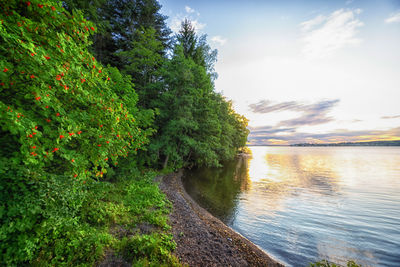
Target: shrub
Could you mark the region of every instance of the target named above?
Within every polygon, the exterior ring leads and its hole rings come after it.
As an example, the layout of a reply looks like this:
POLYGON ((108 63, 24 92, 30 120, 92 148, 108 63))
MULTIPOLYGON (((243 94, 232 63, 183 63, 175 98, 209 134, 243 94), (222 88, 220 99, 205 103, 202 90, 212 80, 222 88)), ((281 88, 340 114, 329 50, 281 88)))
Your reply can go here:
MULTIPOLYGON (((29 179, 40 179, 42 171, 59 174, 66 174, 81 180, 93 176, 102 176, 110 164, 116 165, 118 157, 127 155, 129 151, 136 150, 146 142, 146 135, 142 133, 135 118, 124 105, 124 103, 111 88, 127 87, 125 81, 118 85, 112 76, 118 76, 117 70, 104 68, 87 50, 89 36, 96 28, 77 12, 72 15, 67 12, 56 1, 27 1, 6 1, 1 3, 1 9, 6 11, 0 15, 1 24, 0 77, 0 90, 1 130, 8 138, 7 154, 3 156, 17 161, 29 170, 29 179)), ((135 92, 128 86, 131 101, 138 101, 135 92)))
POLYGON ((19 265, 27 263, 58 265, 90 265, 101 253, 102 247, 110 242, 110 237, 87 223, 84 218, 93 217, 87 210, 92 179, 100 179, 111 166, 116 166, 120 157, 126 157, 128 153, 135 154, 147 141, 147 131, 140 130, 139 123, 143 118, 135 107, 137 98, 130 82, 115 69, 103 67, 87 50, 89 44, 88 37, 96 31, 96 27, 84 19, 80 12, 68 13, 63 9, 60 2, 52 0, 32 1, 9 0, 0 2, 0 140, 2 147, 0 154, 0 265, 19 265))

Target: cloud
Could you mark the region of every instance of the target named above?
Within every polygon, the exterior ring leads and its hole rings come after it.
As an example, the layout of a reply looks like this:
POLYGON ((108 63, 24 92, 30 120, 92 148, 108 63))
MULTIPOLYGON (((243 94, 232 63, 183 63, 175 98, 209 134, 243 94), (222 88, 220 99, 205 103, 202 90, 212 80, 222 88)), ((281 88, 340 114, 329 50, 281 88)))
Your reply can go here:
MULTIPOLYGON (((394 128, 387 130, 375 130, 351 131, 343 129, 336 130, 325 133, 310 133, 298 131, 301 126, 309 126, 323 124, 334 120, 334 118, 330 117, 329 113, 340 101, 338 98, 331 100, 325 100, 310 104, 306 104, 298 101, 289 101, 276 103, 266 100, 259 101, 258 103, 250 104, 249 107, 253 112, 258 113, 265 114, 288 111, 300 112, 300 114, 297 118, 281 121, 273 126, 247 127, 250 131, 248 140, 250 144, 257 145, 268 145, 275 144, 284 145, 300 143, 326 143, 349 142, 380 140, 389 140, 400 139, 400 127, 394 128)), ((380 117, 383 119, 389 119, 400 118, 400 114, 393 116, 388 116, 380 117)), ((352 120, 353 123, 362 121, 360 120, 352 120)))
POLYGON ((191 20, 191 22, 194 27, 196 31, 196 32, 200 31, 205 28, 206 24, 205 23, 201 23, 197 20, 191 20))
POLYGON ((400 115, 396 115, 394 116, 384 116, 380 118, 382 119, 391 119, 400 118, 400 115))
POLYGON ((400 12, 396 12, 398 13, 391 14, 386 20, 385 18, 385 22, 389 24, 390 23, 396 23, 400 22, 400 12))
POLYGON ((316 17, 315 18, 308 21, 303 22, 300 24, 302 31, 306 32, 310 30, 314 27, 319 25, 323 22, 326 21, 326 17, 322 15, 320 15, 316 17))
POLYGON ((353 3, 355 1, 353 0, 347 0, 345 3, 345 5, 349 5, 353 3))
POLYGON ((271 101, 266 100, 262 100, 257 103, 253 104, 250 104, 249 107, 254 113, 268 113, 278 111, 290 110, 294 110, 298 111, 302 105, 295 101, 285 102, 274 104, 273 105, 271 101))
POLYGON ((296 128, 278 128, 270 126, 264 126, 260 127, 247 127, 254 136, 259 136, 267 134, 286 133, 292 133, 296 131, 296 128))
MULTIPOLYGON (((274 132, 274 127, 270 128, 271 133, 265 133, 255 130, 250 129, 250 132, 248 140, 250 144, 255 145, 287 144, 306 143, 308 142, 313 143, 327 143, 350 142, 388 140, 400 140, 400 127, 394 128, 388 130, 358 131, 338 130, 331 132, 321 134, 319 133, 305 133, 293 131, 282 131, 286 134, 280 134, 283 132, 274 132)), ((270 126, 264 126, 268 128, 270 126)))
POLYGON ((337 100, 322 101, 315 104, 302 106, 298 107, 304 112, 300 117, 293 119, 282 121, 279 124, 279 126, 294 126, 315 125, 327 123, 334 120, 332 117, 327 116, 328 112, 341 100, 335 99, 337 100))
POLYGON ((263 100, 255 104, 250 104, 249 107, 253 112, 258 113, 267 113, 283 111, 291 111, 302 112, 302 115, 296 118, 288 120, 282 121, 277 125, 280 126, 297 127, 307 125, 314 125, 321 124, 333 121, 333 117, 328 117, 327 115, 333 107, 337 105, 340 100, 338 99, 332 100, 322 101, 312 104, 304 104, 300 102, 294 101, 285 102, 273 104, 267 100, 263 100))
POLYGON ((178 33, 181 27, 181 25, 182 21, 186 19, 190 20, 196 32, 197 33, 205 28, 206 24, 199 21, 200 13, 188 6, 185 6, 185 14, 178 14, 171 19, 170 27, 173 32, 178 33))
POLYGON ((213 36, 211 39, 211 41, 219 45, 223 46, 227 41, 227 39, 222 37, 218 35, 217 36, 213 36))
POLYGON ((188 13, 194 13, 195 11, 195 10, 188 6, 185 6, 185 11, 188 13))
POLYGON ((304 43, 303 52, 308 58, 325 58, 333 54, 333 52, 349 45, 357 45, 363 41, 361 39, 356 37, 358 27, 365 25, 355 17, 363 11, 361 9, 349 10, 340 9, 335 11, 328 16, 320 15, 310 20, 301 23, 300 26, 303 33, 301 40, 304 43))

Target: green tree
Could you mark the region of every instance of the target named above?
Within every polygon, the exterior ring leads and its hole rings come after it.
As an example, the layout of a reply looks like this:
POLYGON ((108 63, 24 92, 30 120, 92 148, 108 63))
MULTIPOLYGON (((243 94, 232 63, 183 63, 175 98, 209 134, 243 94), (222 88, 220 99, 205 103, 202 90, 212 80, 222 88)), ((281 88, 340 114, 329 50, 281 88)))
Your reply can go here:
POLYGON ((161 76, 160 69, 166 59, 159 52, 163 50, 163 46, 162 42, 157 40, 156 35, 156 30, 153 28, 142 28, 135 33, 136 37, 132 43, 132 49, 118 53, 123 63, 123 71, 131 76, 136 87, 136 89, 139 95, 139 105, 145 108, 153 108, 152 101, 157 98, 162 86, 160 79, 161 76))
POLYGON ((170 46, 170 37, 171 31, 167 26, 165 21, 167 17, 160 13, 161 5, 155 0, 97 0, 93 1, 71 0, 64 0, 65 5, 71 10, 75 8, 83 10, 87 18, 102 26, 99 33, 93 37, 93 51, 100 61, 104 64, 118 67, 123 70, 125 62, 117 55, 121 52, 126 52, 135 48, 134 45, 136 38, 140 38, 140 34, 142 28, 149 29, 151 28, 155 30, 154 35, 157 41, 161 42, 162 46, 157 49, 157 53, 164 56, 168 47, 170 46))
POLYGON ((214 80, 216 78, 216 74, 214 71, 214 65, 217 59, 217 50, 213 49, 208 45, 207 40, 207 36, 205 35, 198 37, 195 31, 195 28, 192 24, 190 20, 184 19, 181 24, 181 28, 179 32, 176 36, 178 42, 183 48, 183 52, 186 58, 192 58, 196 64, 203 66, 211 76, 214 80))
POLYGON ((160 114, 156 119, 157 134, 150 140, 149 151, 155 161, 161 162, 164 168, 168 166, 175 168, 206 165, 204 166, 220 166, 222 161, 231 159, 236 155, 238 148, 244 146, 247 138, 247 120, 233 111, 231 104, 218 94, 214 92, 214 86, 210 75, 204 66, 196 63, 194 59, 185 55, 183 46, 178 43, 175 47, 171 60, 167 61, 163 68, 163 80, 165 89, 154 102, 160 114))

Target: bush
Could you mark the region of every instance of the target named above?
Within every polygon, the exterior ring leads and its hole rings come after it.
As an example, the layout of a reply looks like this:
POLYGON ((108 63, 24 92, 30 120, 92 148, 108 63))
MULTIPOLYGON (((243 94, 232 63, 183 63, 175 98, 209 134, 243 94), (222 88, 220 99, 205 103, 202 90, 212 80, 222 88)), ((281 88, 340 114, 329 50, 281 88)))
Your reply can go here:
POLYGON ((96 30, 91 23, 82 18, 80 13, 68 14, 56 1, 46 1, 46 5, 38 1, 25 2, 17 1, 1 2, 1 8, 7 12, 0 14, 1 23, 0 86, 1 131, 11 142, 7 146, 8 154, 1 156, 13 158, 30 170, 29 175, 30 179, 40 179, 43 171, 59 174, 66 174, 81 180, 93 176, 102 176, 110 164, 117 164, 118 157, 127 155, 129 151, 136 150, 147 141, 146 135, 141 132, 138 123, 112 88, 127 87, 131 108, 138 99, 131 87, 123 80, 118 86, 112 76, 119 76, 116 69, 103 68, 87 50, 89 35, 96 30))
POLYGON ((131 83, 115 69, 103 67, 87 50, 89 44, 88 37, 96 31, 96 27, 84 19, 80 12, 68 13, 63 9, 60 2, 52 0, 40 1, 35 0, 29 1, 10 0, 0 2, 0 116, 0 141, 2 145, 0 156, 0 265, 20 265, 25 263, 51 265, 91 265, 102 252, 102 248, 111 242, 112 237, 100 228, 92 226, 108 220, 89 212, 89 202, 100 198, 91 198, 91 184, 105 175, 110 167, 118 165, 118 159, 134 153, 146 143, 149 130, 143 131, 139 126, 145 119, 135 107, 137 98, 131 83))

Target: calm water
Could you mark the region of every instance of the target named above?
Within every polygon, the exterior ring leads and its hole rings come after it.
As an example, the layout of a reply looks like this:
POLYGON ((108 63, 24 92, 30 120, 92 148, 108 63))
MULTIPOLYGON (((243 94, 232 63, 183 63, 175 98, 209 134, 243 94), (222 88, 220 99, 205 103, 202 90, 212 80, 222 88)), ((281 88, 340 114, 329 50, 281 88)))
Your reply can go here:
POLYGON ((187 173, 184 182, 187 191, 197 202, 234 229, 252 241, 276 259, 290 266, 307 266, 310 262, 325 259, 342 264, 351 259, 364 266, 400 266, 400 148, 396 147, 250 147, 253 154, 251 158, 238 160, 227 164, 223 169, 202 169, 187 173))

